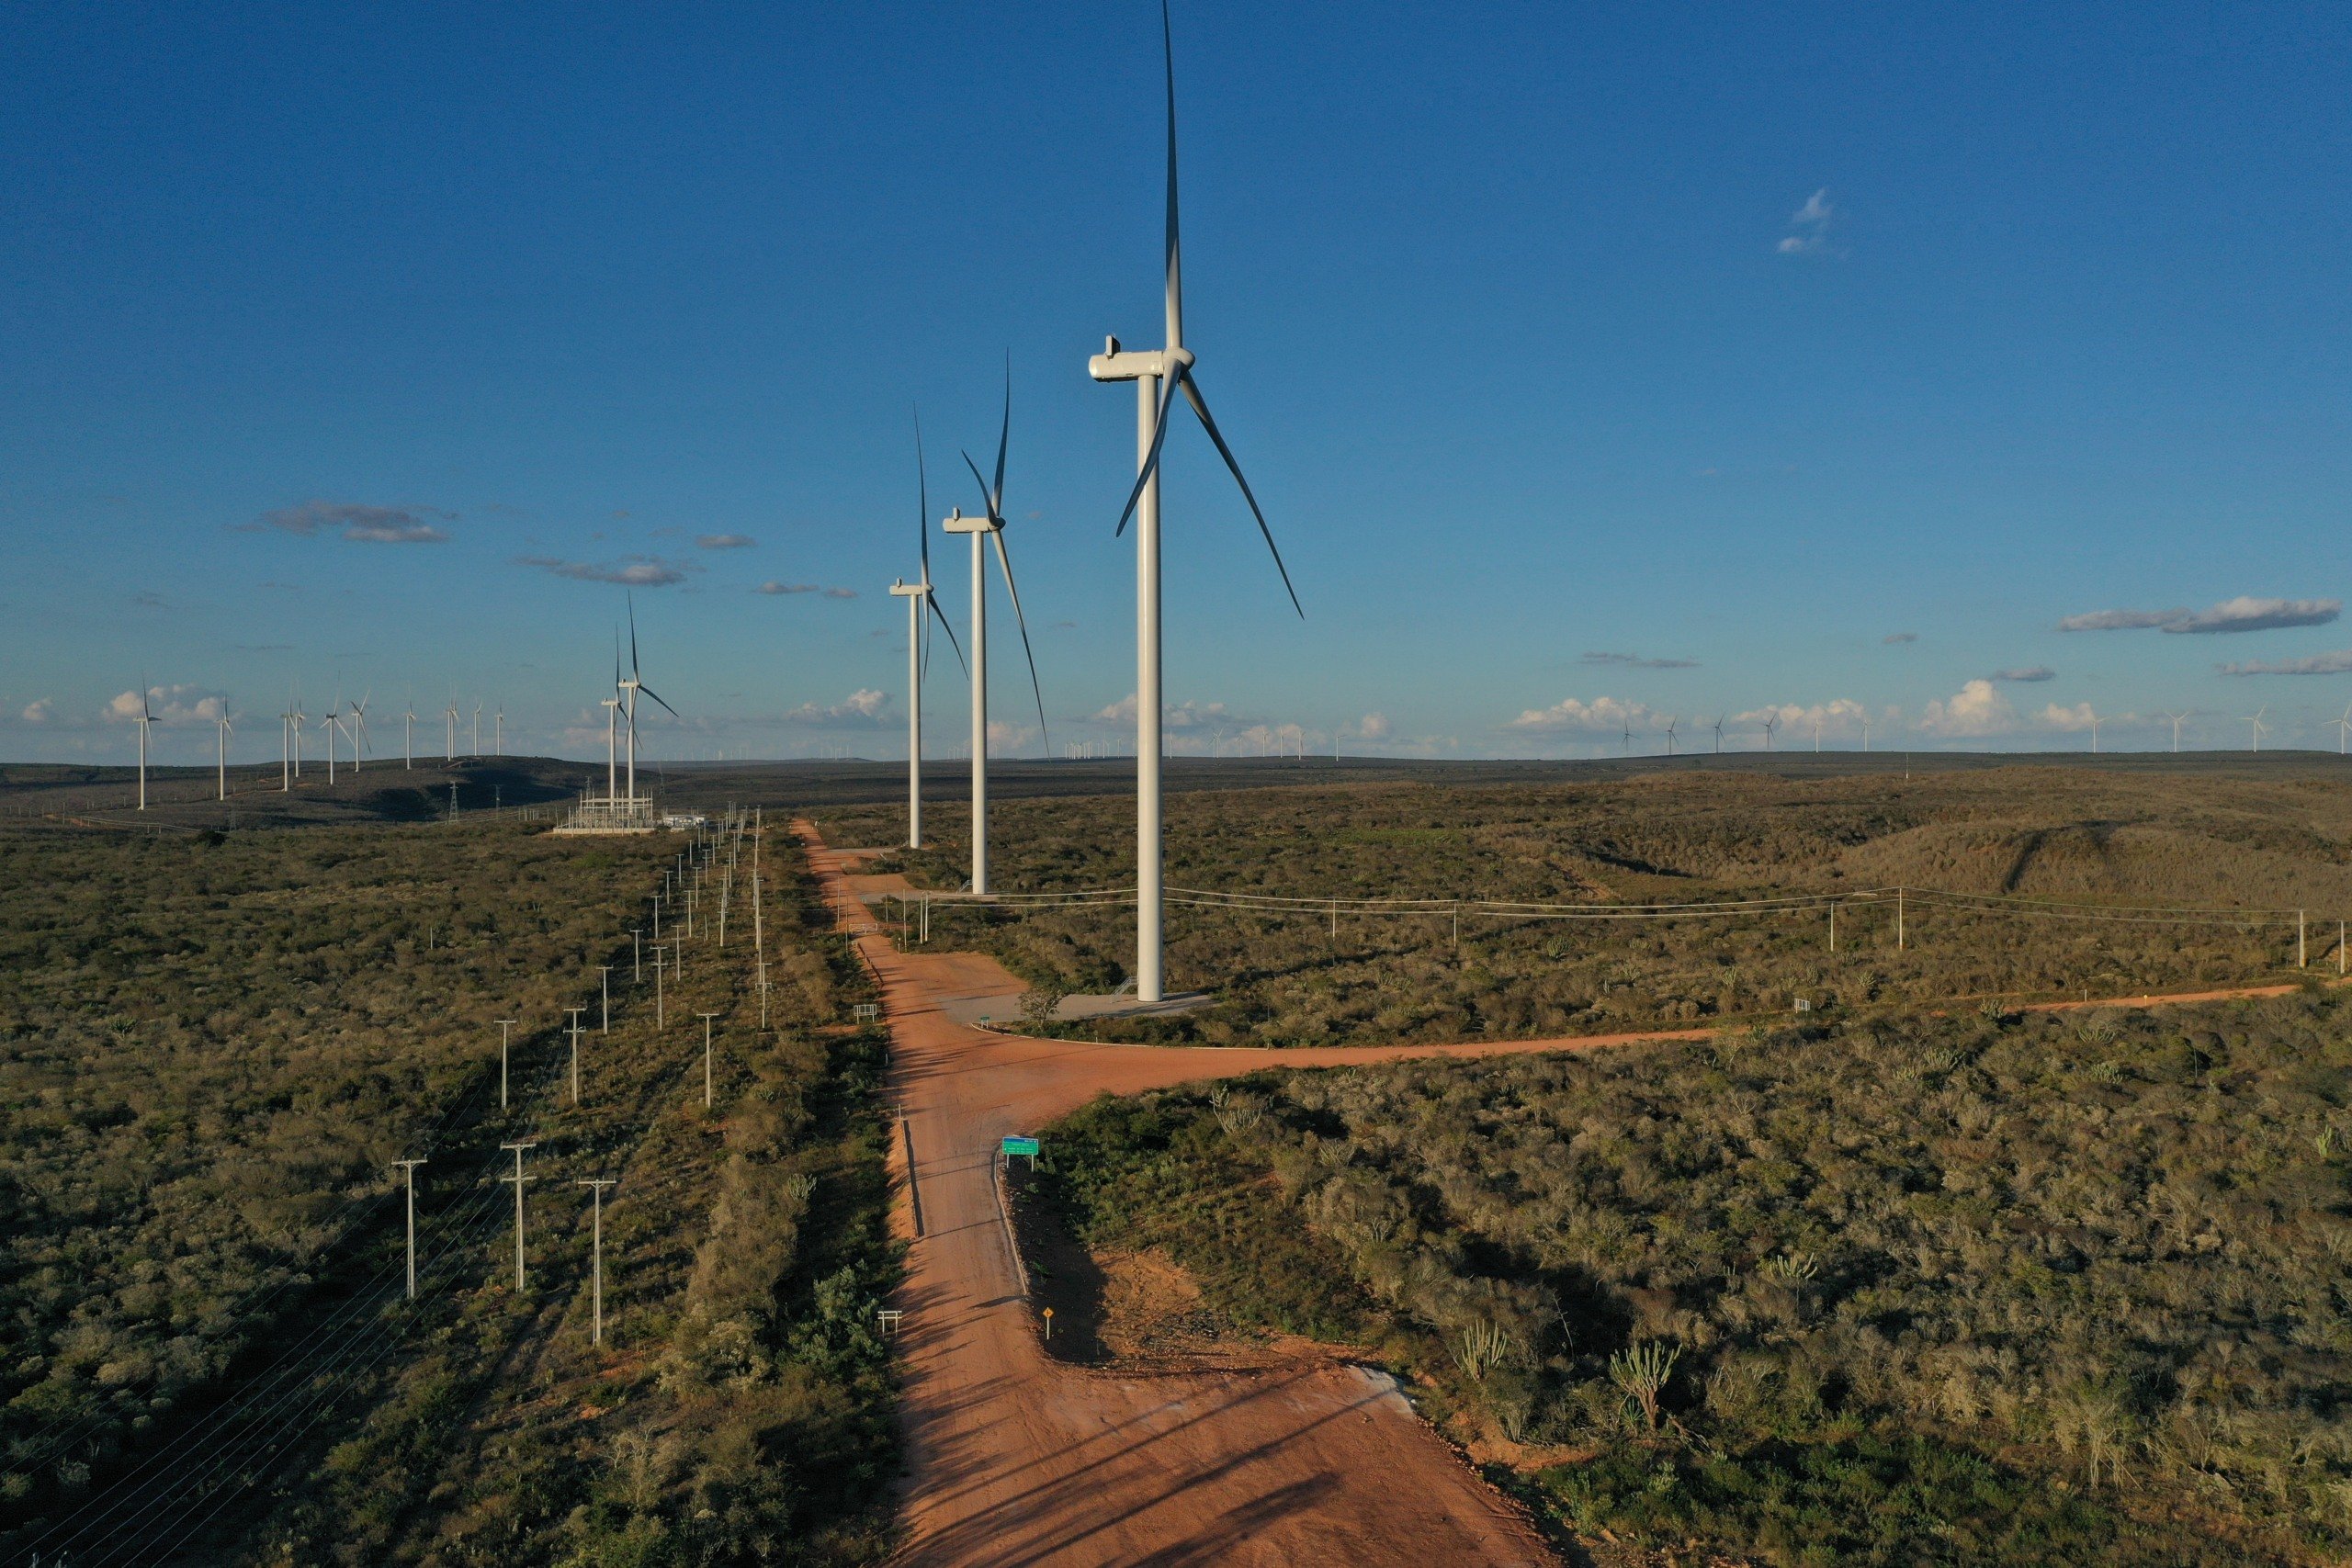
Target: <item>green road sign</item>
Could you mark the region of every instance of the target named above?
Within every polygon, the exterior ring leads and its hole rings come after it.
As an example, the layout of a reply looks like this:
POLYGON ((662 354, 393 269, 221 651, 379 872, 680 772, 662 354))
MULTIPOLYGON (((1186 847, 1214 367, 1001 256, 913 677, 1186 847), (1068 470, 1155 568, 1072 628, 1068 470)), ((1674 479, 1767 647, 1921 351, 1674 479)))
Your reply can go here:
POLYGON ((1001 1152, 1004 1156, 1022 1156, 1036 1158, 1040 1151, 1039 1140, 1034 1137, 1006 1136, 1001 1141, 1001 1152))

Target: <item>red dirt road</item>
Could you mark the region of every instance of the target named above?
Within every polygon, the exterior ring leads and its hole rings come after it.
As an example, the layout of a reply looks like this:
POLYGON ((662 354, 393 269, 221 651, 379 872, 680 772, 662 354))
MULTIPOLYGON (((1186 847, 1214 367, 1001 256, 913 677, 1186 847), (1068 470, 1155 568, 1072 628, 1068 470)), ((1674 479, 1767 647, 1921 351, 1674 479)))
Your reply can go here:
MULTIPOLYGON (((992 960, 969 952, 902 953, 879 934, 857 894, 899 881, 853 877, 806 821, 796 823, 830 902, 882 982, 905 1127, 894 1156, 909 1197, 894 1217, 911 1243, 899 1306, 908 1472, 902 1490, 906 1568, 996 1568, 1032 1564, 1551 1564, 1557 1560, 1519 1512, 1465 1465, 1382 1376, 1355 1367, 1312 1362, 1249 1371, 1123 1374, 1074 1368, 1046 1356, 1023 1298, 992 1180, 994 1153, 1002 1135, 1032 1132, 1101 1093, 1126 1094, 1276 1066, 1339 1066, 1421 1057, 1529 1054, 1712 1036, 1712 1028, 1464 1044, 1279 1050, 1119 1046, 1008 1037, 955 1023, 941 1009, 950 998, 1015 996, 1024 987, 992 960)), ((2272 996, 2291 987, 2266 987, 2041 1005, 2021 1011, 2272 996)))
MULTIPOLYGON (((1294 1051, 1155 1049, 1011 1039, 954 1023, 938 1008, 944 998, 1016 994, 1023 987, 992 961, 969 953, 901 953, 877 934, 858 939, 884 987, 911 1166, 909 1275, 899 1299, 909 1474, 903 1492, 906 1565, 1136 1564, 1551 1564, 1556 1560, 1518 1512, 1469 1469, 1376 1373, 1319 1362, 1250 1371, 1124 1375, 1076 1369, 1046 1356, 1024 1303, 993 1190, 992 1157, 1001 1135, 1032 1131, 1102 1092, 1126 1093, 1261 1068, 1547 1048, 1533 1043, 1463 1048, 1294 1051)), ((829 898, 845 925, 870 923, 836 857, 799 823, 829 898)))

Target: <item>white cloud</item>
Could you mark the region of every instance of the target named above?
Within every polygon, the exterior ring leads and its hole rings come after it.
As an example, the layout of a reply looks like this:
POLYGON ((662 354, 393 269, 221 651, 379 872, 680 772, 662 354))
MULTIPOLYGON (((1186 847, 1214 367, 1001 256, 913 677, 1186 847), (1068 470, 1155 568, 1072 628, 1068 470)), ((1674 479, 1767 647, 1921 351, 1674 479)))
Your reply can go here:
POLYGON ((1364 714, 1353 728, 1354 736, 1368 740, 1381 740, 1390 738, 1392 731, 1391 722, 1384 714, 1375 711, 1364 714))
POLYGON ((1928 733, 1957 737, 1982 737, 2004 732, 2015 728, 2016 714, 2008 701, 1989 680, 1979 679, 1967 682, 1961 691, 1949 699, 1929 701, 1922 716, 1918 727, 1928 733))
POLYGON ((2225 663, 2216 666, 2221 673, 2233 676, 2333 674, 2352 671, 2352 649, 2343 649, 2294 659, 2268 661, 2245 661, 2225 663))
POLYGON ((2335 599, 2285 599, 2240 595, 2216 604, 2200 612, 2179 606, 2163 610, 2101 610, 2062 618, 2057 629, 2069 632, 2156 628, 2167 633, 2201 634, 2246 632, 2326 624, 2338 618, 2343 602, 2335 599))
MULTIPOLYGON (((1866 711, 1862 705, 1853 699, 1838 698, 1825 704, 1801 705, 1790 704, 1773 705, 1727 716, 1726 725, 1760 726, 1767 718, 1778 719, 1778 733, 1784 737, 1810 736, 1817 723, 1824 734, 1860 734, 1866 711)), ((1712 722, 1695 721, 1690 733, 1713 735, 1712 722)))
MULTIPOLYGON (((1163 705, 1162 726, 1167 730, 1186 730, 1231 727, 1247 722, 1222 703, 1202 703, 1189 699, 1181 705, 1163 705)), ((1137 697, 1132 693, 1093 714, 1094 722, 1133 726, 1138 714, 1137 697)))
POLYGON ((710 534, 697 536, 695 541, 697 547, 707 550, 719 550, 750 547, 757 542, 750 536, 734 533, 710 534))
POLYGON ((2032 667, 2012 668, 1995 671, 1989 678, 1995 682, 2029 683, 2048 682, 2054 679, 2056 672, 2045 665, 2032 667))
POLYGON ((1677 670, 1699 668, 1697 660, 1677 658, 1650 658, 1633 653, 1587 651, 1581 657, 1581 662, 1589 665, 1610 665, 1645 670, 1677 670))
POLYGON ((890 697, 887 693, 876 689, 859 688, 837 704, 827 705, 810 701, 783 715, 779 722, 797 726, 853 726, 879 725, 887 722, 890 697))
POLYGON ((45 724, 51 722, 53 716, 53 705, 50 699, 38 699, 27 705, 20 714, 20 721, 28 724, 45 724))
POLYGON ((1669 716, 1642 703, 1629 703, 1603 695, 1589 703, 1570 696, 1546 709, 1526 709, 1504 728, 1524 732, 1553 733, 1581 731, 1622 733, 1629 725, 1638 731, 1663 727, 1669 716))
POLYGON ((2052 702, 2047 705, 2035 721, 2043 728, 2072 732, 2087 731, 2093 727, 2095 714, 2088 702, 2080 702, 2067 707, 2052 702))
MULTIPOLYGON (((168 726, 216 722, 226 711, 226 695, 190 684, 150 687, 147 706, 156 720, 168 726)), ((137 688, 119 693, 102 708, 100 717, 105 722, 124 723, 136 721, 141 714, 141 699, 137 688)), ((43 708, 46 716, 47 703, 35 705, 43 708)))
POLYGON ((1776 247, 1778 254, 1791 255, 1824 254, 1827 247, 1827 233, 1837 212, 1824 187, 1814 192, 1789 220, 1791 232, 1780 240, 1776 247))
POLYGON ((989 748, 992 754, 1011 754, 1018 751, 1039 734, 1035 726, 1025 726, 1005 721, 990 720, 988 728, 989 748))

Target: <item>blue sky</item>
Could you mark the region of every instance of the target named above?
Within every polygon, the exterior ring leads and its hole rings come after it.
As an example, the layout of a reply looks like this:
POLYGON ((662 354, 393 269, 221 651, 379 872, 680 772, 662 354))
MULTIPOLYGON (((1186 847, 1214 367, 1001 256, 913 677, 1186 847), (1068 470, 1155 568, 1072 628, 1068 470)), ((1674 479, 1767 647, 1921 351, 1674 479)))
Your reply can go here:
MULTIPOLYGON (((2352 683, 2340 541, 2351 481, 2349 13, 2340 6, 1264 6, 1189 0, 1176 9, 1189 344, 1301 588, 1300 622, 1204 440, 1180 431, 1169 458, 1168 685, 1179 749, 1253 749, 1266 737, 1361 750, 1546 756, 1657 748, 1667 716, 1750 747, 1776 711, 1782 734, 1878 746, 2062 747, 2165 745, 2183 709, 2186 744, 2245 744, 2245 714, 2269 705, 2267 745, 2333 746, 2352 683), (2064 631, 2099 611, 2151 625, 2064 631)), ((646 732, 660 755, 903 754, 903 611, 886 585, 914 568, 913 408, 931 441, 933 512, 976 501, 956 447, 988 460, 1007 351, 1015 384, 1008 516, 1055 743, 1109 740, 1132 681, 1132 551, 1110 533, 1133 466, 1133 393, 1085 377, 1104 333, 1155 340, 1159 200, 1156 14, 1144 3, 984 6, 379 7, 11 7, 0 18, 12 86, 0 109, 0 756, 130 758, 136 744, 107 707, 145 680, 172 715, 160 754, 209 757, 209 703, 246 715, 238 752, 258 759, 292 682, 314 713, 341 687, 385 712, 503 704, 513 746, 596 755, 621 568, 679 580, 637 591, 647 680, 688 716, 646 732)), ((1000 596, 993 713, 1039 747, 1000 596)), ((961 736, 966 702, 951 665, 926 689, 935 746, 961 736)), ((965 557, 934 537, 934 579, 963 626, 965 557)))

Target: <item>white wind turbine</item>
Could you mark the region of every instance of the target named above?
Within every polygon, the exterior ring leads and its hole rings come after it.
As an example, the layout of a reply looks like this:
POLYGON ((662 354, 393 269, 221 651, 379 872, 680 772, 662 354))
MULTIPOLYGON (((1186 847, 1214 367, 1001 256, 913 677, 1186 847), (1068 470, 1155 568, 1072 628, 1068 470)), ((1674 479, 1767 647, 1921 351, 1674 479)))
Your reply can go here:
POLYGON ((338 691, 329 710, 319 721, 319 727, 325 731, 330 787, 335 783, 335 739, 340 728, 341 698, 338 691))
POLYGON ((1164 245, 1165 348, 1124 352, 1115 337, 1106 340, 1105 353, 1089 360, 1089 373, 1097 381, 1134 380, 1138 391, 1138 475, 1120 518, 1121 533, 1130 513, 1136 520, 1137 686, 1137 908, 1136 998, 1145 1002, 1163 1000, 1162 950, 1163 915, 1161 813, 1162 722, 1159 459, 1179 389, 1241 489, 1298 612, 1304 617, 1261 508, 1211 414, 1193 373, 1194 357, 1182 343, 1178 192, 1171 32, 1163 0, 1163 52, 1168 137, 1164 245))
POLYGON ((2186 710, 2180 713, 2165 713, 2162 716, 2168 718, 2172 725, 2172 750, 2177 755, 2180 749, 2180 727, 2185 718, 2194 710, 2186 710))
POLYGON ((478 700, 473 708, 471 717, 471 735, 469 751, 471 757, 479 759, 479 721, 483 706, 478 700))
POLYGON ((628 797, 633 811, 638 800, 635 784, 637 751, 636 699, 640 692, 676 717, 680 716, 673 707, 642 682, 633 611, 632 593, 628 598, 630 670, 628 675, 618 682, 627 702, 626 719, 628 756, 628 797))
POLYGON ((617 770, 617 734, 623 688, 621 677, 618 632, 616 628, 616 638, 613 694, 600 701, 600 705, 607 709, 607 740, 608 757, 606 805, 608 808, 617 797, 618 790, 617 770))
POLYGON ((2262 733, 2269 728, 2262 722, 2263 716, 2267 712, 2267 704, 2256 715, 2248 716, 2252 729, 2252 749, 2256 754, 2259 750, 2259 742, 2262 733))
POLYGON ((2347 739, 2352 739, 2352 703, 2348 703, 2344 714, 2335 723, 2339 729, 2339 755, 2346 754, 2347 739))
POLYGON ((217 772, 220 800, 226 801, 226 742, 233 728, 232 717, 225 710, 225 706, 217 721, 218 728, 217 772))
POLYGON ((1623 733, 1623 747, 1624 755, 1630 757, 1633 734, 1630 728, 1630 713, 1628 712, 1622 716, 1623 733))
POLYGON ((2099 744, 2098 734, 2101 718, 2086 703, 2085 710, 2088 713, 2091 731, 2091 752, 2095 755, 2099 753, 2099 744))
POLYGON ((445 763, 454 762, 454 728, 460 715, 453 694, 445 712, 445 763))
POLYGON ((140 688, 141 714, 134 721, 138 725, 139 746, 138 809, 142 811, 147 808, 147 777, 150 727, 157 720, 149 703, 149 689, 142 671, 140 688))
POLYGON ((982 536, 992 540, 1027 655, 1040 721, 1041 743, 1050 756, 1039 682, 1004 539, 1001 503, 1009 437, 1010 377, 1008 359, 1004 412, 992 485, 966 453, 965 458, 982 491, 986 514, 968 518, 956 508, 942 525, 947 533, 967 535, 971 537, 973 652, 971 656, 971 890, 976 896, 988 894, 987 818, 987 680, 985 561, 982 536))
POLYGON ((1720 754, 1723 749, 1724 728, 1726 716, 1720 716, 1712 727, 1714 736, 1714 752, 1720 754))
POLYGON ((1780 718, 1777 709, 1766 718, 1763 727, 1766 750, 1770 751, 1773 748, 1773 739, 1780 718))
POLYGON ((494 717, 494 756, 503 759, 503 702, 498 705, 494 717))
POLYGON ((295 773, 297 746, 299 739, 299 716, 294 710, 299 707, 299 695, 290 695, 289 709, 281 713, 282 768, 282 793, 290 791, 290 781, 295 773))
POLYGON ((288 717, 292 728, 292 776, 299 778, 301 774, 302 758, 302 733, 309 717, 301 706, 298 686, 295 690, 292 709, 288 717))
POLYGON ((346 712, 345 736, 352 747, 352 761, 351 770, 355 774, 360 770, 362 759, 367 747, 368 737, 365 716, 367 705, 372 694, 371 691, 363 694, 363 697, 346 712))
POLYGON ((1667 754, 1670 757, 1675 755, 1678 718, 1670 715, 1664 732, 1667 744, 1667 754))
POLYGON ((1862 745, 1862 750, 1866 754, 1869 750, 1870 719, 1866 709, 1860 716, 1862 745))
POLYGON ((919 476, 919 536, 920 581, 910 584, 895 579, 888 592, 908 601, 910 618, 909 669, 909 847, 922 848, 922 682, 927 670, 929 627, 933 615, 955 647, 960 668, 965 668, 962 652, 943 609, 938 604, 929 571, 927 474, 917 416, 915 426, 919 476))
POLYGON ((1821 749, 1821 738, 1823 727, 1823 715, 1816 711, 1813 718, 1813 750, 1817 754, 1821 749))
POLYGON ((404 770, 413 771, 413 731, 417 716, 413 710, 413 694, 404 708, 404 770))

